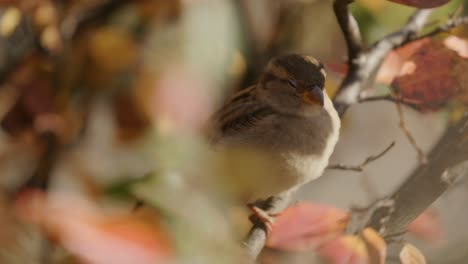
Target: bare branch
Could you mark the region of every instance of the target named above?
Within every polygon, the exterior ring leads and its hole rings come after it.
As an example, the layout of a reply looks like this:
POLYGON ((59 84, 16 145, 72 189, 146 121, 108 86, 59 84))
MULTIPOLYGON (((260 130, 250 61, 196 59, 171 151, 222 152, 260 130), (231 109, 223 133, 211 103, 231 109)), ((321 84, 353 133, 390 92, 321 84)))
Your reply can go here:
POLYGON ((428 162, 426 156, 421 148, 417 143, 414 137, 407 127, 406 124, 404 117, 403 111, 399 102, 395 103, 397 109, 399 120, 399 126, 403 132, 410 143, 416 151, 418 155, 418 157, 420 164, 425 164, 428 162))
MULTIPOLYGON (((267 238, 267 229, 265 224, 261 221, 255 217, 251 217, 252 223, 253 221, 253 226, 249 232, 244 242, 245 247, 247 248, 248 252, 252 259, 256 259, 261 252, 266 242, 267 238)), ((272 197, 264 201, 259 201, 255 203, 255 206, 263 210, 268 214, 273 216, 281 212, 289 206, 291 198, 292 191, 287 191, 272 197)))
POLYGON ((356 57, 360 59, 354 61, 356 67, 350 67, 349 72, 341 84, 334 101, 335 106, 340 115, 343 115, 344 113, 350 105, 358 103, 361 91, 373 85, 375 81, 375 77, 384 59, 392 50, 401 45, 410 39, 415 38, 423 28, 429 16, 433 10, 431 9, 417 11, 409 20, 405 26, 400 30, 388 35, 374 44, 367 52, 360 51, 361 54, 356 57))
POLYGON ((348 62, 349 66, 353 65, 356 58, 361 54, 362 48, 362 43, 360 31, 357 22, 349 10, 348 5, 354 1, 352 0, 335 0, 333 6, 336 17, 344 36, 347 45, 348 51, 348 62))
POLYGON ((464 24, 468 24, 468 16, 463 16, 459 17, 455 16, 453 16, 443 24, 439 26, 433 30, 427 33, 414 38, 409 39, 403 43, 401 44, 404 45, 413 41, 429 37, 432 37, 437 35, 441 33, 446 33, 450 31, 454 28, 464 24))
POLYGON ((373 102, 378 101, 386 101, 396 103, 407 106, 415 110, 419 111, 421 109, 417 106, 420 106, 420 103, 401 98, 398 98, 390 94, 385 94, 387 95, 372 96, 360 97, 359 99, 359 103, 373 102))
POLYGON ((406 226, 410 223, 427 208, 450 186, 451 182, 446 180, 444 176, 447 169, 451 168, 464 161, 468 160, 468 112, 466 112, 463 118, 456 124, 448 129, 433 149, 428 156, 428 163, 420 166, 414 170, 410 176, 393 194, 390 199, 394 201, 394 205, 391 212, 386 208, 380 208, 374 211, 366 226, 379 230, 382 235, 389 237, 393 235, 402 233, 406 230, 406 226), (381 221, 388 218, 389 221, 381 221))
POLYGON ((360 165, 354 166, 347 165, 341 164, 337 164, 328 166, 327 169, 343 170, 347 170, 359 172, 362 172, 367 165, 372 162, 375 161, 383 156, 391 149, 395 146, 395 142, 393 141, 390 145, 386 147, 383 151, 378 154, 367 157, 360 165))

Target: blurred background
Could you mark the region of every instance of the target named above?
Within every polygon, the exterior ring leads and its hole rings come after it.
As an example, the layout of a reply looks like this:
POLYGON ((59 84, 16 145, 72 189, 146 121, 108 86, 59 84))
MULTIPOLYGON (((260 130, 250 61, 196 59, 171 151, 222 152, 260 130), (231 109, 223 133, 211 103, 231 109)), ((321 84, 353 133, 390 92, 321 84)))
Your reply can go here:
MULTIPOLYGON (((223 173, 228 173, 236 163, 212 154, 202 134, 211 115, 232 92, 254 83, 267 61, 275 55, 290 52, 312 55, 328 65, 345 65, 346 47, 332 10, 332 1, 320 0, 143 0, 127 1, 94 0, 78 1, 28 0, 14 1, 2 0, 0 7, 0 263, 244 263, 239 240, 250 226, 240 209, 229 210, 230 220, 219 209, 243 183, 223 181, 223 173), (233 231, 230 221, 234 221, 239 228, 233 231)), ((370 164, 361 172, 327 170, 324 176, 301 189, 296 201, 309 200, 347 209, 353 206, 363 206, 393 191, 419 163, 418 155, 401 130, 395 105, 389 102, 374 102, 352 106, 343 120, 340 140, 330 163, 359 164, 369 156, 380 152, 393 141, 397 144, 382 158, 370 164)), ((468 184, 461 182, 444 194, 434 205, 442 224, 443 233, 436 243, 414 240, 426 255, 429 263, 466 263, 468 234, 466 205, 468 184)), ((415 9, 382 0, 357 0, 352 10, 358 20, 364 40, 368 44, 401 27, 415 9)), ((426 154, 463 106, 456 102, 426 112, 403 107, 407 127, 426 154)), ((260 259, 265 263, 319 263, 313 252, 296 254, 267 250, 260 259)), ((468 5, 462 0, 454 0, 436 11, 430 21, 441 23, 461 5, 468 5)), ((330 70, 326 86, 330 95, 335 93, 344 74, 335 67, 330 70)), ((468 38, 468 27, 458 27, 453 33, 462 38, 468 38)), ((390 86, 379 84, 372 88, 375 93, 389 93, 390 86)), ((235 173, 247 173, 252 169, 235 167, 235 173)))

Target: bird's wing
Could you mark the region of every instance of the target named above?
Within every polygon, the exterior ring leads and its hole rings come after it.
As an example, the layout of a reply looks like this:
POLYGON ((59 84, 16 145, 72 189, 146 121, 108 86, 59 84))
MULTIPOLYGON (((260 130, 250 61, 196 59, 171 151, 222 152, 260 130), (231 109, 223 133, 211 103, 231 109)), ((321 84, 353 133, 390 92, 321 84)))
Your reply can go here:
POLYGON ((214 119, 212 120, 216 134, 215 140, 225 137, 234 136, 254 127, 255 127, 263 120, 269 116, 273 115, 274 113, 273 109, 267 105, 258 101, 257 99, 255 86, 251 86, 239 92, 229 99, 219 111, 214 115, 214 119))

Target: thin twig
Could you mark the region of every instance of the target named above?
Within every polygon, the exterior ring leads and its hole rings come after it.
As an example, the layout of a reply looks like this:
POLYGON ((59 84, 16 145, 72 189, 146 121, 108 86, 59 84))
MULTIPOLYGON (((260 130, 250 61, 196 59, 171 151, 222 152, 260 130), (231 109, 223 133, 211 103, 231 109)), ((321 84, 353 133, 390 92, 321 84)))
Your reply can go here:
POLYGON ((404 45, 414 41, 426 38, 435 36, 441 33, 447 33, 452 30, 452 29, 464 24, 468 24, 468 16, 457 16, 457 12, 447 20, 444 24, 440 25, 433 30, 427 33, 411 39, 409 39, 403 43, 401 44, 404 45))
POLYGON ((331 165, 328 166, 327 169, 342 170, 354 171, 358 172, 362 172, 368 164, 372 162, 377 160, 383 156, 391 149, 395 146, 395 142, 394 141, 382 151, 378 154, 369 156, 359 165, 352 166, 352 165, 337 164, 331 165))
POLYGON ((406 106, 418 111, 420 110, 419 105, 420 105, 418 102, 400 98, 398 98, 390 94, 389 94, 384 95, 360 97, 358 102, 361 103, 371 102, 380 101, 387 101, 395 103, 399 103, 406 106))
POLYGON ((415 139, 412 134, 407 127, 406 124, 402 108, 400 103, 396 101, 396 106, 398 114, 399 120, 399 126, 414 149, 416 150, 420 164, 427 164, 428 161, 426 156, 421 148, 417 143, 415 139))

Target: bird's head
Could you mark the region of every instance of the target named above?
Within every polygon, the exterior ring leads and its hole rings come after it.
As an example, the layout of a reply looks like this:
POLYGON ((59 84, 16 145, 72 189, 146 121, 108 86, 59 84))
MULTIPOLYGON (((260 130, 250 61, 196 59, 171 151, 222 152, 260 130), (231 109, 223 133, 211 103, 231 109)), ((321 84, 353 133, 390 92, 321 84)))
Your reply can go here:
POLYGON ((323 109, 325 97, 324 86, 326 75, 325 69, 321 63, 313 57, 303 56, 294 54, 280 56, 272 59, 268 64, 266 70, 261 77, 258 84, 258 89, 260 98, 278 110, 290 113, 307 112, 319 110, 323 109))

